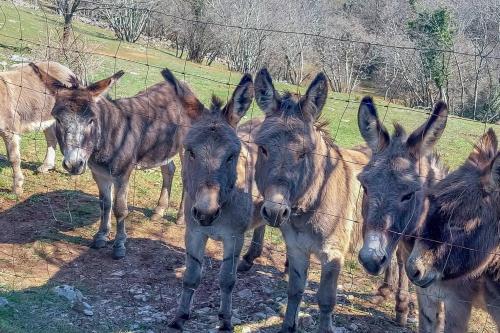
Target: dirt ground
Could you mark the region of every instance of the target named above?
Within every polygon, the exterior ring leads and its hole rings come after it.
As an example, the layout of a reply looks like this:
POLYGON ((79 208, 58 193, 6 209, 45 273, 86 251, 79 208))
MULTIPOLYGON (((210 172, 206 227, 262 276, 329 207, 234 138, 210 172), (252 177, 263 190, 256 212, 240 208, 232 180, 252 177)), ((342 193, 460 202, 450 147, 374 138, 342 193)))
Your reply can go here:
MULTIPOLYGON (((0 295, 10 303, 0 308, 0 332, 166 332, 166 324, 173 316, 181 289, 181 281, 184 265, 183 227, 174 224, 175 203, 171 208, 166 219, 159 222, 149 221, 150 210, 134 207, 143 202, 131 198, 131 213, 128 218, 127 258, 117 261, 111 258, 111 241, 106 249, 94 250, 88 246, 98 224, 99 206, 93 185, 87 181, 73 187, 90 189, 89 194, 78 190, 62 190, 72 182, 69 177, 56 183, 50 183, 51 177, 62 178, 54 173, 44 180, 47 185, 42 193, 26 195, 19 201, 6 194, 0 197, 0 295), (93 315, 89 316, 71 308, 67 301, 54 294, 51 288, 65 284, 78 288, 92 307, 93 315)), ((278 230, 267 229, 265 253, 249 272, 239 274, 233 298, 235 332, 278 332, 286 299, 286 276, 283 272, 284 251, 278 230)), ((393 321, 395 314, 392 300, 378 306, 371 304, 369 300, 380 280, 366 275, 353 255, 347 260, 340 282, 338 302, 335 312, 335 323, 338 332, 411 332, 415 330, 415 322, 408 328, 398 327, 393 321)), ((211 332, 217 327, 218 287, 218 272, 221 256, 221 246, 216 242, 209 242, 206 255, 202 283, 195 295, 193 316, 186 326, 186 332, 211 332)), ((301 313, 301 332, 316 332, 318 309, 315 303, 315 292, 318 286, 319 270, 317 265, 312 265, 301 313)), ((475 314, 471 332, 495 332, 485 315, 475 314)), ((157 194, 146 193, 154 202, 157 194)))

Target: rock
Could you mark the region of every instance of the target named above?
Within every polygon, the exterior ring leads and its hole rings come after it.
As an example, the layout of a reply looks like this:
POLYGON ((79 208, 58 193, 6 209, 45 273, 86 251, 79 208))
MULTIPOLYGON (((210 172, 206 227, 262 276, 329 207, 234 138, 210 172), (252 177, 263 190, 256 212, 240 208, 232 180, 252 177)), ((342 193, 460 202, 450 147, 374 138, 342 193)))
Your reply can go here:
POLYGON ((59 296, 64 298, 72 303, 78 301, 82 301, 84 298, 82 293, 77 289, 72 286, 68 285, 64 285, 60 286, 57 286, 53 288, 53 292, 59 296))
POLYGON ((286 308, 286 303, 281 303, 280 301, 279 306, 279 313, 281 317, 284 317, 285 316, 286 308))
POLYGON ((195 311, 198 314, 206 314, 210 312, 210 308, 208 307, 205 307, 201 308, 195 311))
POLYGON ((254 314, 254 316, 256 319, 257 320, 263 320, 267 318, 267 317, 266 313, 260 312, 258 312, 254 314))
POLYGON ((111 276, 116 277, 123 277, 125 274, 125 272, 121 270, 117 271, 116 271, 110 274, 111 276))
POLYGON ((237 317, 233 316, 232 319, 232 324, 235 325, 240 325, 242 323, 241 319, 240 319, 237 317))
POLYGON ((7 299, 3 297, 0 297, 0 307, 5 307, 9 305, 9 303, 7 299))
POLYGON ((10 56, 10 60, 14 62, 23 63, 29 63, 30 61, 31 60, 27 58, 20 55, 14 54, 10 56))
POLYGON ((252 293, 249 289, 244 289, 240 291, 237 294, 238 297, 246 299, 252 298, 253 294, 252 293))
POLYGON ((299 314, 299 325, 304 328, 311 328, 313 325, 314 327, 315 322, 311 315, 301 312, 299 314))
POLYGON ((349 333, 349 331, 344 327, 334 327, 334 333, 349 333))
POLYGON ((263 293, 267 295, 271 295, 273 293, 273 289, 267 287, 263 287, 262 290, 263 293))
POLYGON ((358 330, 358 325, 354 323, 351 323, 349 327, 349 328, 351 331, 355 331, 358 330))
POLYGON ((88 303, 81 300, 73 302, 72 307, 72 309, 80 313, 82 313, 86 315, 87 316, 93 316, 93 310, 92 306, 88 304, 88 303))

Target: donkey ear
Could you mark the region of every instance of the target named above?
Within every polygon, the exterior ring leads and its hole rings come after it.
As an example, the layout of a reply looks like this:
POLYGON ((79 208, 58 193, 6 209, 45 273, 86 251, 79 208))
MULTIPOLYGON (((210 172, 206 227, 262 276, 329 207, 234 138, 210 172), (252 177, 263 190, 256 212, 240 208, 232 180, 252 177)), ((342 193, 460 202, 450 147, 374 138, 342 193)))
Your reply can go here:
POLYGON ((270 75, 268 71, 264 67, 257 75, 255 81, 255 95, 256 101, 260 109, 268 116, 278 111, 280 101, 280 97, 275 89, 270 75))
POLYGON ((497 153, 496 157, 495 158, 492 163, 491 168, 491 178, 493 185, 494 183, 495 188, 500 188, 500 153, 497 153))
POLYGON ((467 159, 477 165, 482 166, 489 163, 497 155, 498 141, 496 135, 493 129, 489 128, 487 132, 483 135, 475 145, 473 150, 467 159))
POLYGON ((441 136, 446 126, 448 113, 448 108, 446 103, 440 101, 435 105, 431 115, 426 122, 414 131, 407 139, 407 145, 415 156, 421 156, 430 152, 441 136))
POLYGON ((36 64, 32 63, 29 64, 29 65, 35 73, 45 85, 50 92, 50 93, 55 94, 60 90, 64 89, 68 89, 63 83, 49 74, 45 71, 40 69, 36 64))
POLYGON ((373 152, 380 151, 387 147, 390 141, 390 137, 388 132, 384 125, 380 122, 376 108, 371 97, 367 96, 362 99, 358 112, 358 126, 361 134, 365 141, 373 152))
POLYGON ((317 119, 321 113, 326 101, 328 93, 328 82, 326 77, 324 73, 319 73, 311 83, 307 90, 306 94, 301 101, 300 105, 302 112, 306 113, 312 116, 313 119, 317 119))
POLYGON ((242 117, 245 115, 251 104, 254 96, 254 90, 252 78, 250 74, 245 74, 236 88, 230 100, 224 108, 222 112, 228 122, 232 127, 236 128, 237 125, 242 117))
POLYGON ((104 96, 108 91, 125 73, 122 69, 120 71, 116 73, 110 77, 99 81, 92 84, 86 88, 87 91, 93 99, 98 99, 104 96))

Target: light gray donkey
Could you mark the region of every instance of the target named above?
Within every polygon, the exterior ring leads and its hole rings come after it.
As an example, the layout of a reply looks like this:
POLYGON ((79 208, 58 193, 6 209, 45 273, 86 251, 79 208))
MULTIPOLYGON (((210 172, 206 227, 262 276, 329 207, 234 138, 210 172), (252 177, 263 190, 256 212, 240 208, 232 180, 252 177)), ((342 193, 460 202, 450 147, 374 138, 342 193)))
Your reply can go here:
MULTIPOLYGON (((358 177, 364 189, 363 204, 363 230, 364 242, 359 254, 359 260, 367 272, 373 275, 379 275, 389 267, 394 252, 398 249, 397 257, 399 272, 399 277, 396 295, 396 319, 401 324, 405 324, 407 319, 409 298, 408 287, 408 278, 404 270, 404 265, 413 246, 415 234, 424 209, 424 192, 445 176, 448 170, 443 166, 433 148, 445 129, 447 118, 447 105, 442 102, 437 103, 428 120, 408 136, 401 125, 396 124, 392 138, 380 120, 371 96, 365 97, 359 106, 358 123, 361 134, 372 151, 371 159, 358 177)), ((424 290, 417 288, 417 296, 419 307, 419 332, 439 332, 443 326, 442 305, 439 299, 439 288, 424 290)))
POLYGON ((255 93, 257 103, 266 116, 256 136, 256 143, 259 147, 256 167, 255 180, 258 188, 265 200, 261 209, 261 215, 269 225, 280 228, 286 243, 289 267, 288 302, 283 324, 280 332, 296 332, 299 307, 306 283, 311 253, 321 261, 321 275, 319 289, 317 295, 320 312, 319 332, 333 333, 332 312, 336 303, 336 291, 338 278, 343 264, 344 258, 350 248, 352 235, 360 219, 361 188, 356 178, 362 167, 368 160, 366 154, 360 151, 343 149, 335 145, 326 129, 327 123, 319 119, 327 97, 328 87, 327 78, 321 72, 313 81, 303 97, 287 93, 281 96, 275 89, 268 71, 264 68, 255 79, 255 93))
POLYGON ((185 194, 184 210, 186 222, 185 242, 186 250, 186 270, 183 277, 183 289, 175 319, 169 325, 170 331, 182 331, 184 324, 189 318, 193 295, 201 280, 205 248, 208 238, 223 241, 223 257, 220 273, 220 284, 221 298, 219 314, 220 324, 219 331, 232 331, 231 317, 232 313, 231 297, 236 280, 236 271, 243 244, 245 231, 250 227, 253 208, 252 192, 247 187, 246 173, 238 168, 245 168, 246 160, 240 159, 241 143, 236 131, 236 126, 248 109, 253 99, 253 83, 250 75, 244 75, 229 101, 223 108, 221 101, 214 97, 210 109, 204 109, 200 119, 194 123, 185 137, 182 175, 185 194), (237 166, 242 161, 243 165, 237 166))
POLYGON ((58 80, 32 63, 32 67, 56 98, 52 114, 56 120, 56 136, 64 156, 63 167, 72 174, 83 174, 88 164, 98 187, 101 206, 101 221, 99 230, 94 237, 92 247, 101 248, 106 246, 111 225, 110 217, 112 207, 117 221, 117 231, 113 248, 113 257, 117 259, 124 257, 126 253, 125 242, 126 242, 125 219, 128 214, 127 199, 129 177, 134 168, 150 168, 160 166, 163 178, 162 192, 154 214, 161 215, 168 205, 169 195, 174 168, 170 161, 180 150, 182 140, 193 119, 197 119, 204 108, 187 86, 178 81, 168 69, 161 71, 165 81, 156 84, 133 97, 114 100, 106 99, 106 91, 125 73, 121 71, 108 78, 85 87, 77 86, 69 89, 58 80), (114 200, 111 199, 114 189, 114 200))
MULTIPOLYGON (((47 90, 44 84, 29 65, 21 65, 10 71, 0 73, 0 135, 4 141, 7 149, 8 157, 13 169, 13 192, 17 195, 21 195, 23 190, 24 177, 21 170, 20 143, 20 135, 28 131, 43 130, 47 143, 46 156, 38 171, 43 173, 55 168, 55 151, 57 143, 53 127, 54 120, 51 113, 55 100, 51 92, 47 90)), ((76 76, 71 70, 58 63, 49 61, 37 63, 39 67, 61 82, 61 85, 69 88, 79 83, 76 76)))

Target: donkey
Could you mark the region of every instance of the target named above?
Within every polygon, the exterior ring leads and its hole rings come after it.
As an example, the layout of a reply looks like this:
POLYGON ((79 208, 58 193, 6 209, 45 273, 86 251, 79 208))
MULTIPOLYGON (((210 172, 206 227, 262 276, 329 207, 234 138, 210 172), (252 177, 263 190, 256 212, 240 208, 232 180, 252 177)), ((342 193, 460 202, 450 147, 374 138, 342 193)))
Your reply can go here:
POLYGON ((289 263, 288 303, 281 332, 296 332, 299 307, 306 283, 311 253, 316 255, 321 262, 321 280, 318 292, 318 300, 320 311, 319 332, 334 332, 332 321, 332 312, 336 303, 336 290, 338 278, 346 254, 349 248, 354 227, 353 221, 357 221, 358 196, 361 190, 356 178, 363 164, 367 162, 367 156, 361 151, 342 149, 334 144, 332 139, 326 129, 327 123, 319 119, 326 101, 328 90, 327 77, 322 73, 318 74, 303 97, 286 92, 282 97, 275 89, 268 71, 264 69, 258 73, 255 82, 256 102, 265 114, 265 118, 255 138, 259 151, 256 164, 255 180, 258 188, 264 199, 261 210, 261 215, 270 226, 280 228, 286 243, 287 255, 289 263))
POLYGON ((253 83, 250 75, 244 75, 226 106, 222 107, 222 102, 214 96, 210 109, 204 109, 199 118, 187 133, 184 142, 184 148, 182 176, 185 189, 184 213, 186 222, 185 242, 186 250, 186 270, 183 277, 183 289, 175 319, 169 325, 170 331, 181 331, 190 314, 190 309, 194 292, 200 283, 205 249, 208 238, 223 241, 223 259, 220 271, 220 282, 221 298, 219 314, 220 324, 219 331, 232 332, 231 318, 232 314, 231 296, 236 280, 237 265, 243 244, 245 231, 250 227, 253 211, 253 197, 243 170, 248 162, 245 156, 240 157, 241 143, 236 131, 237 124, 247 111, 253 99, 253 83))
POLYGON ((412 282, 424 288, 440 282, 445 282, 454 286, 452 294, 447 293, 444 298, 446 311, 445 324, 445 332, 466 332, 468 323, 473 305, 481 307, 489 312, 500 330, 500 155, 497 138, 493 130, 489 129, 481 138, 464 164, 430 189, 426 197, 425 212, 420 225, 417 239, 406 264, 408 275, 412 282))
MULTIPOLYGON (((7 72, 0 73, 0 108, 0 134, 6 146, 8 157, 13 169, 13 192, 18 196, 22 194, 23 190, 24 177, 21 170, 20 143, 20 135, 26 132, 36 130, 43 130, 47 143, 47 148, 45 158, 41 166, 37 170, 42 173, 47 172, 55 167, 55 151, 57 142, 53 128, 54 120, 50 114, 55 102, 54 97, 47 92, 44 84, 30 66, 24 65, 7 72)), ((63 86, 70 88, 79 82, 76 75, 66 67, 56 62, 41 62, 36 65, 60 81, 63 86)))
POLYGON ((155 214, 162 215, 168 204, 172 176, 175 170, 170 160, 180 150, 182 140, 193 119, 197 118, 203 107, 187 86, 178 81, 168 69, 161 71, 165 81, 156 84, 132 97, 112 100, 105 97, 107 90, 125 73, 121 70, 112 76, 85 87, 78 86, 68 89, 56 78, 39 68, 34 64, 30 64, 56 98, 52 114, 56 120, 56 136, 64 156, 63 167, 73 175, 82 174, 88 165, 98 186, 101 205, 101 220, 99 230, 95 235, 92 244, 92 248, 102 248, 106 246, 111 224, 110 217, 112 207, 117 221, 117 231, 113 247, 113 258, 118 259, 126 255, 125 241, 126 243, 125 220, 128 214, 127 199, 129 177, 134 168, 150 168, 160 166, 163 178, 162 190, 155 214), (114 189, 114 200, 111 199, 114 189))
MULTIPOLYGON (((408 278, 404 270, 404 264, 413 246, 414 234, 420 217, 424 208, 424 190, 436 183, 447 174, 447 169, 441 164, 438 155, 434 153, 433 148, 443 132, 447 121, 447 105, 441 102, 436 104, 429 119, 408 137, 401 125, 395 123, 395 131, 392 137, 380 120, 372 99, 366 96, 361 102, 358 114, 358 123, 361 134, 372 151, 370 162, 364 167, 358 178, 364 189, 362 210, 363 218, 363 246, 359 252, 359 260, 369 274, 378 275, 385 271, 390 264, 393 253, 398 249, 397 258, 399 274, 396 302, 396 318, 399 324, 406 325, 409 309, 408 278)), ((438 330, 441 325, 440 314, 440 305, 436 298, 424 296, 430 292, 418 290, 417 295, 419 306, 419 328, 422 333, 438 330)))

